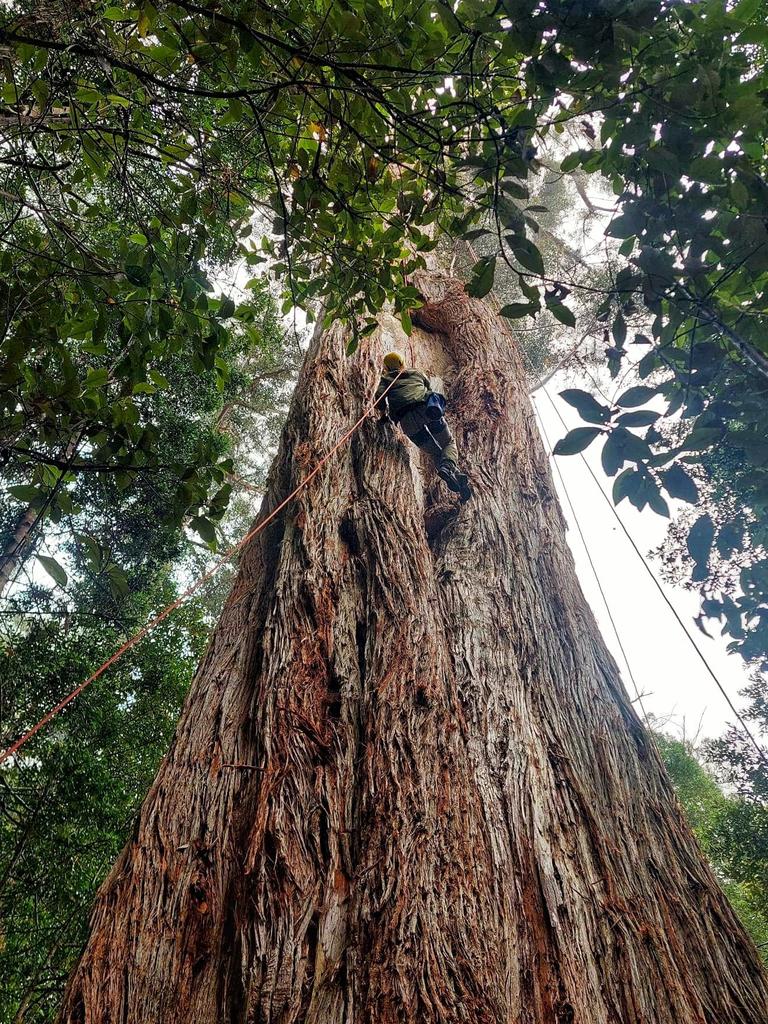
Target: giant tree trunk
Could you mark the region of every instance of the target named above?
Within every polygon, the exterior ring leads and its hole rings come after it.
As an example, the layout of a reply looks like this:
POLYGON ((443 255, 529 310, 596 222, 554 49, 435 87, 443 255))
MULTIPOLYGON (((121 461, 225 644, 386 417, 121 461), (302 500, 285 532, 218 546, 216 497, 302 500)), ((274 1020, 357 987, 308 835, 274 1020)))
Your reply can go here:
POLYGON ((369 420, 282 516, 252 543, 191 691, 174 742, 143 807, 135 833, 98 895, 90 941, 68 987, 62 1021, 95 1024, 430 1024, 604 1024, 766 1024, 768 992, 758 959, 691 836, 652 745, 636 717, 576 580, 548 467, 534 424, 519 356, 502 322, 452 280, 426 274, 418 283, 428 300, 408 346, 391 317, 366 349, 347 359, 343 331, 336 326, 313 341, 292 405, 262 515, 297 483, 358 415, 375 388, 381 351, 411 346, 416 363, 450 383, 451 418, 476 498, 460 507, 398 431, 369 420))

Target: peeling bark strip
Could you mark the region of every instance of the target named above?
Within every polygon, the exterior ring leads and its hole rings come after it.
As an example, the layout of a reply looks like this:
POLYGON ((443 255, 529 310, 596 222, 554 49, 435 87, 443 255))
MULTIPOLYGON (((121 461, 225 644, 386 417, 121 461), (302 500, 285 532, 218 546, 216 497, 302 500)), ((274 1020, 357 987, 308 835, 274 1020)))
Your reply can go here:
MULTIPOLYGON (((412 339, 417 363, 450 383, 451 419, 476 498, 460 507, 398 431, 369 420, 287 513, 258 536, 243 557, 239 575, 188 698, 175 739, 144 804, 135 833, 99 893, 88 945, 70 982, 60 1021, 72 1024, 375 1024, 766 1024, 768 991, 756 954, 697 848, 577 584, 544 452, 534 426, 520 361, 505 325, 453 280, 425 274, 417 283, 427 298, 412 339)), ((380 352, 405 344, 393 319, 383 316, 377 342, 348 360, 338 326, 315 340, 303 369, 261 514, 265 515, 302 478, 360 412, 376 385, 380 352)))

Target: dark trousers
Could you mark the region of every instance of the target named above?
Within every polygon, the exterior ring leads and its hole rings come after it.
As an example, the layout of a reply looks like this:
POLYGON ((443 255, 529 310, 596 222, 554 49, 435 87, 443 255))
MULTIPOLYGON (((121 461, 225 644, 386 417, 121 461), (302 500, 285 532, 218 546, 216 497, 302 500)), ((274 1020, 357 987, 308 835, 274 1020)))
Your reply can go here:
POLYGON ((428 418, 425 408, 418 407, 407 412, 400 419, 399 424, 407 436, 421 449, 429 453, 437 467, 444 462, 450 463, 456 468, 458 461, 458 453, 456 443, 444 418, 436 420, 428 418))

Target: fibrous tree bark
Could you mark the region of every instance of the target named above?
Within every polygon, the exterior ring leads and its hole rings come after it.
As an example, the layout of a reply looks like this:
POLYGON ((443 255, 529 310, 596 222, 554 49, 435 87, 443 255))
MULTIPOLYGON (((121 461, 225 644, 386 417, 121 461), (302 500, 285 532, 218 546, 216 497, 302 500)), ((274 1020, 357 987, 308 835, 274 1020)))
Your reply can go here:
POLYGON ((768 1021, 768 990, 757 956, 692 838, 650 740, 630 703, 576 580, 545 454, 536 432, 519 355, 503 322, 448 277, 425 273, 416 281, 426 300, 407 342, 394 319, 382 315, 380 332, 350 359, 340 326, 316 335, 303 368, 261 514, 265 516, 316 463, 371 399, 383 350, 400 346, 422 368, 449 383, 451 420, 476 497, 460 507, 397 429, 370 420, 244 553, 236 582, 191 689, 176 736, 141 811, 134 834, 99 893, 89 942, 68 986, 61 1022, 97 1024, 371 1024, 449 1022, 476 1024, 757 1024, 768 1021))

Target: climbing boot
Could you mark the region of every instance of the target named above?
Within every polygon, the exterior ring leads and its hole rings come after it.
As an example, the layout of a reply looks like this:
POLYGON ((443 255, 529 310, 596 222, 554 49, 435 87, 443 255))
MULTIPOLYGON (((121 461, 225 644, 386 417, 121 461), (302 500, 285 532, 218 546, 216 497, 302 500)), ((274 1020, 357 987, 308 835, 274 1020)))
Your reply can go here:
POLYGON ((459 494, 462 502, 467 501, 472 495, 466 475, 459 472, 453 463, 446 461, 440 464, 437 469, 438 474, 446 483, 451 490, 459 494))
POLYGON ((455 466, 449 462, 442 462, 437 468, 437 472, 440 477, 452 491, 459 493, 460 487, 457 478, 457 471, 455 466))

